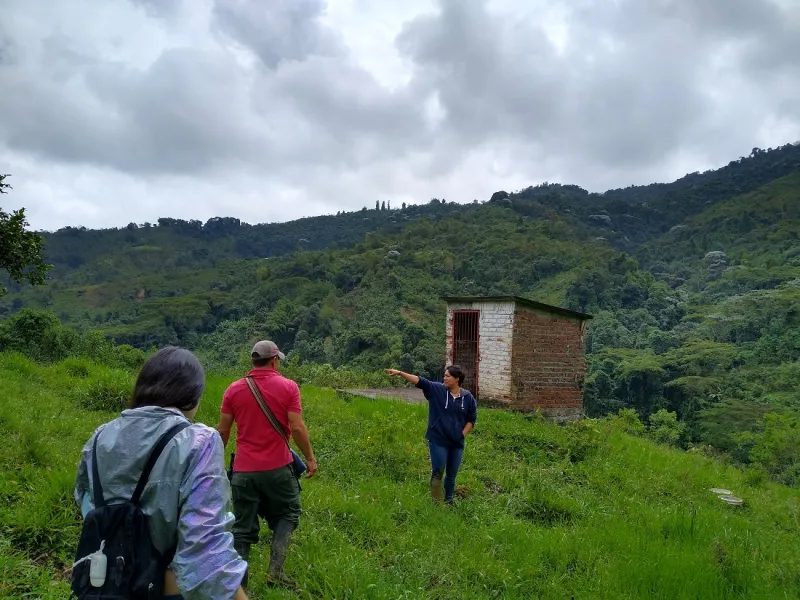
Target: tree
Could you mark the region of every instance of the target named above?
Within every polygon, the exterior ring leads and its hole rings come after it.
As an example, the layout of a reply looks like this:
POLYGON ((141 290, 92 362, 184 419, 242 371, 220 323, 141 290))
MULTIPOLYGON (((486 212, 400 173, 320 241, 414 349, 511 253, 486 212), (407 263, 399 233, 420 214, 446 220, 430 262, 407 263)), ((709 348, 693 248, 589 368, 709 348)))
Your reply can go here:
MULTIPOLYGON (((7 271, 11 279, 20 284, 26 281, 32 285, 42 285, 45 280, 47 271, 51 269, 52 265, 45 265, 43 253, 44 241, 43 236, 26 230, 28 224, 24 214, 24 207, 9 214, 0 209, 0 269, 7 271)), ((4 194, 12 187, 4 181, 9 175, 0 175, 0 193, 4 194)), ((0 296, 7 291, 4 287, 0 287, 0 296)))
POLYGON ((381 210, 384 211, 386 210, 386 204, 384 200, 381 204, 381 210))
POLYGON ((376 200, 376 204, 375 209, 376 211, 380 210, 380 201, 376 200))

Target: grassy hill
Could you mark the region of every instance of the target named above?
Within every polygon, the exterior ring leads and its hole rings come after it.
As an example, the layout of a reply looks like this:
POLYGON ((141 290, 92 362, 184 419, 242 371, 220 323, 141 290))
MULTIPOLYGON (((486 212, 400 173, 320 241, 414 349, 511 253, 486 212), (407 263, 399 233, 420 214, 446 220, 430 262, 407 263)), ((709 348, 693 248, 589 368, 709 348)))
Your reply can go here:
MULTIPOLYGON (((426 488, 428 468, 424 439, 425 407, 385 401, 340 398, 324 388, 303 387, 305 410, 320 467, 318 477, 303 484, 304 516, 286 565, 312 598, 594 598, 707 598, 800 598, 800 496, 797 491, 769 482, 760 470, 743 471, 697 453, 682 452, 646 439, 631 415, 558 427, 502 411, 482 409, 474 436, 470 437, 457 493, 460 501, 453 509, 431 505, 426 488), (729 488, 746 501, 744 507, 727 506, 708 490, 713 487, 729 488)), ((97 425, 114 417, 116 412, 94 409, 123 404, 133 382, 133 373, 75 357, 43 367, 17 354, 0 353, 0 430, 6 441, 0 449, 4 469, 0 481, 0 597, 67 598, 67 565, 71 564, 79 526, 79 513, 70 496, 80 449, 97 425)), ((197 420, 215 425, 221 396, 233 375, 211 374, 197 420)), ((257 598, 289 598, 295 595, 262 587, 268 558, 267 540, 253 550, 253 593, 257 598)))

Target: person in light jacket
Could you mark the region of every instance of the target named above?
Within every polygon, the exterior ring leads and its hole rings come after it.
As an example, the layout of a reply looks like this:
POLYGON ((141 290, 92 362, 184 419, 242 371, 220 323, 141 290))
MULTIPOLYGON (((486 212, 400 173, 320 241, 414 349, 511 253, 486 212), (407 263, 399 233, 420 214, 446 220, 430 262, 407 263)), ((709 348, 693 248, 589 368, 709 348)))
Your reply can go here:
POLYGON ((431 494, 435 501, 441 501, 443 486, 446 503, 453 503, 456 477, 462 461, 466 438, 474 428, 477 417, 477 401, 470 392, 461 388, 464 378, 464 373, 458 365, 451 365, 444 372, 443 383, 433 382, 423 377, 406 373, 395 369, 385 370, 391 376, 400 376, 422 390, 429 406, 428 423, 425 437, 428 441, 432 471, 430 482, 431 494))
MULTIPOLYGON (((141 509, 147 515, 152 543, 162 554, 176 547, 173 560, 165 575, 164 600, 248 599, 241 585, 248 565, 234 549, 232 532, 233 514, 229 511, 230 489, 225 469, 222 439, 214 428, 194 423, 181 431, 167 444, 152 471, 141 497, 141 509)), ((145 361, 136 381, 130 409, 124 410, 119 417, 99 427, 83 448, 75 483, 74 496, 84 518, 94 507, 90 470, 93 461, 97 458, 105 502, 130 500, 151 451, 161 435, 182 421, 191 422, 196 414, 205 385, 205 376, 199 360, 189 350, 167 346, 145 361), (97 437, 97 457, 93 455, 93 445, 97 437)))

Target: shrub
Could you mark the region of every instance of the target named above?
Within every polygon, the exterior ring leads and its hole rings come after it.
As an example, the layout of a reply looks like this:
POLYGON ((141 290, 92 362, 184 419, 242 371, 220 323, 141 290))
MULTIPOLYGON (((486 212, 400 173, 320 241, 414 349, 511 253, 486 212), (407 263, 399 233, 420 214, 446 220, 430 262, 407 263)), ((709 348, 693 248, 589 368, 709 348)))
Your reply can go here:
POLYGON ((744 476, 744 480, 747 485, 754 488, 759 488, 769 480, 769 474, 763 467, 756 465, 750 465, 745 469, 744 476))
POLYGON ((81 407, 88 410, 119 412, 129 407, 133 386, 133 379, 130 374, 119 370, 103 369, 90 379, 85 380, 84 385, 76 388, 74 396, 81 407))
POLYGON ((80 336, 73 330, 63 327, 55 314, 49 311, 45 311, 23 308, 0 325, 0 350, 19 352, 37 361, 49 362, 61 360, 74 351, 80 336))
POLYGON ((570 422, 566 428, 568 441, 569 460, 574 463, 583 461, 595 455, 600 445, 600 434, 596 427, 595 421, 590 419, 582 419, 584 420, 570 422))
POLYGON ((35 376, 38 370, 37 365, 24 355, 17 352, 2 352, 0 355, 0 365, 3 369, 23 375, 31 377, 35 376))
POLYGON ((512 500, 513 513, 519 518, 544 526, 552 526, 561 525, 571 522, 580 512, 580 508, 577 502, 566 494, 555 483, 542 481, 537 479, 533 479, 529 481, 527 490, 512 500))
POLYGON ((786 485, 792 487, 800 487, 800 460, 792 465, 785 469, 785 471, 780 475, 779 480, 786 485))
POLYGON ((741 454, 746 454, 747 459, 750 463, 763 469, 771 475, 774 479, 787 485, 797 485, 800 481, 800 418, 793 415, 770 413, 764 416, 762 421, 763 429, 758 432, 743 432, 735 436, 741 454))
POLYGON ((629 408, 620 409, 617 415, 612 415, 611 420, 614 426, 620 430, 631 435, 643 435, 646 431, 646 426, 640 421, 639 416, 635 409, 629 408))
POLYGON ((366 387, 367 388, 378 388, 397 387, 406 382, 399 377, 391 378, 382 371, 368 371, 343 366, 336 368, 329 364, 323 364, 306 362, 301 364, 296 355, 283 363, 280 368, 282 374, 301 385, 307 384, 337 389, 366 387))
POLYGON ((29 356, 38 350, 40 344, 48 330, 61 325, 55 314, 49 311, 40 311, 24 308, 17 313, 11 316, 0 325, 0 350, 20 352, 29 356))
POLYGON ((88 377, 90 373, 90 368, 91 362, 84 359, 71 357, 66 359, 60 363, 66 372, 72 377, 82 379, 88 377))
POLYGON ((114 344, 98 331, 92 330, 83 334, 74 349, 74 354, 89 358, 96 362, 105 362, 115 352, 114 344))
POLYGON ((110 366, 137 372, 141 368, 148 356, 148 354, 141 350, 126 344, 113 347, 113 355, 106 360, 107 364, 110 366))
POLYGON ((146 353, 128 345, 116 345, 97 330, 80 333, 62 324, 53 312, 24 308, 0 324, 0 351, 18 352, 40 363, 58 362, 71 356, 89 358, 94 362, 128 370, 138 370, 146 359, 146 353))
POLYGON ((676 446, 680 445, 685 432, 686 425, 678 421, 676 413, 667 411, 666 409, 661 409, 649 417, 650 424, 649 435, 657 442, 676 446))

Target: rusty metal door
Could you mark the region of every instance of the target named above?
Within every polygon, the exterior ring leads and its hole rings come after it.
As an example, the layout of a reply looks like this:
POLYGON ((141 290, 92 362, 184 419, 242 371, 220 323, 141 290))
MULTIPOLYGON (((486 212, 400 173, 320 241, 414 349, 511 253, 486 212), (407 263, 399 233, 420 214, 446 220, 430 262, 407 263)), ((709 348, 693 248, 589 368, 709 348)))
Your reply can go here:
POLYGON ((465 376, 462 387, 472 392, 474 396, 478 398, 478 372, 479 350, 479 318, 480 312, 476 310, 456 310, 453 314, 453 363, 460 366, 464 372, 465 376))

